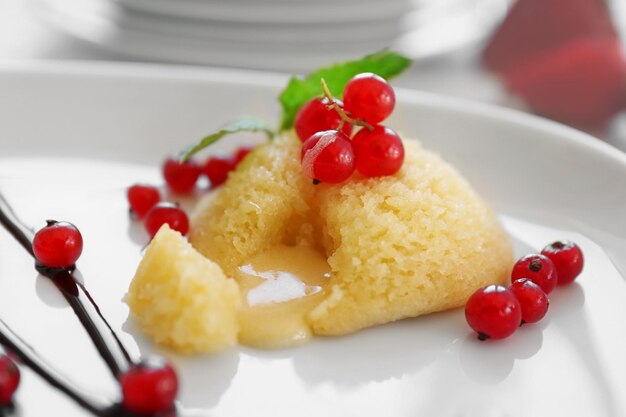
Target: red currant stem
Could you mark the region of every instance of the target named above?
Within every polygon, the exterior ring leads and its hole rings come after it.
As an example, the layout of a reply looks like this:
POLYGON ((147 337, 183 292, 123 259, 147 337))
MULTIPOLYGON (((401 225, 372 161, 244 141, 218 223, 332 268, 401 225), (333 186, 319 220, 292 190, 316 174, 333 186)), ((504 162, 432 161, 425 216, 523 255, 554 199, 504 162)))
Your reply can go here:
POLYGON ((367 128, 371 132, 374 128, 373 126, 362 119, 356 119, 349 116, 347 112, 337 105, 324 79, 325 78, 321 78, 321 82, 323 94, 330 104, 326 105, 330 109, 334 109, 340 117, 342 121, 337 130, 341 130, 343 123, 349 123, 354 126, 359 126, 367 128))

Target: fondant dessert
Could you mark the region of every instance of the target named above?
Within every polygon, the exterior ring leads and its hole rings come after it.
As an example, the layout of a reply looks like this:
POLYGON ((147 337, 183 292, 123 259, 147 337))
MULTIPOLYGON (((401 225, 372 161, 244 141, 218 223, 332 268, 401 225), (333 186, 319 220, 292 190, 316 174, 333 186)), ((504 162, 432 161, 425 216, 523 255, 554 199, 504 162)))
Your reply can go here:
MULTIPOLYGON (((240 343, 263 348, 294 346, 314 335, 341 335, 384 323, 462 306, 479 287, 506 282, 513 259, 511 244, 492 210, 456 170, 413 140, 403 141, 397 133, 381 123, 394 111, 395 93, 385 79, 367 71, 354 75, 343 87, 343 102, 333 96, 325 80, 316 75, 311 80, 320 82, 323 97, 313 97, 295 114, 293 133, 283 133, 241 159, 225 160, 220 181, 207 174, 215 191, 198 204, 191 220, 189 241, 199 254, 162 230, 153 241, 130 289, 129 304, 141 326, 153 339, 183 351, 210 351, 232 344, 236 336, 240 343), (240 300, 236 299, 233 278, 238 284, 240 300)), ((191 154, 213 143, 228 131, 269 129, 256 121, 242 120, 221 129, 190 149, 191 154)), ((169 162, 181 174, 165 180, 168 184, 192 168, 197 179, 200 168, 188 160, 189 152, 182 160, 169 162)), ((187 219, 180 207, 169 206, 165 208, 187 219)), ((186 223, 182 227, 169 220, 170 226, 185 235, 186 223)), ((146 214, 146 225, 154 212, 155 207, 146 214)), ((162 215, 155 224, 169 221, 162 215)))
MULTIPOLYGON (((326 335, 346 334, 370 326, 461 306, 476 289, 487 284, 505 282, 512 262, 512 250, 509 240, 491 209, 453 168, 414 141, 405 141, 406 157, 403 167, 396 175, 377 178, 364 178, 357 175, 341 185, 313 184, 303 175, 299 157, 301 142, 293 136, 285 135, 257 149, 233 172, 223 188, 200 203, 192 220, 190 241, 198 251, 221 266, 227 276, 239 278, 252 258, 269 256, 287 246, 304 248, 327 260, 329 279, 303 319, 314 333, 326 335)), ((293 269, 294 256, 285 256, 281 265, 273 265, 273 271, 293 269)))

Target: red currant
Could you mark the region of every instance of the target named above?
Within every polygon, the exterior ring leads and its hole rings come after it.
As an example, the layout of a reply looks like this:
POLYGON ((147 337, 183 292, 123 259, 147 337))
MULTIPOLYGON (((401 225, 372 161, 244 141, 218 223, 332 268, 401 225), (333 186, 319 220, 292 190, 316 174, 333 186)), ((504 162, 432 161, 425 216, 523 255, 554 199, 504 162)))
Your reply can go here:
POLYGON ((177 204, 166 202, 160 202, 148 211, 144 220, 145 227, 150 237, 154 237, 163 224, 168 224, 170 228, 179 232, 183 235, 186 235, 189 229, 189 221, 186 214, 177 204))
POLYGON ((302 146, 301 155, 302 168, 306 176, 319 182, 330 183, 339 183, 344 181, 351 176, 354 171, 354 155, 351 142, 344 134, 335 130, 329 130, 327 131, 317 132, 305 141, 302 146))
MULTIPOLYGON (((335 110, 328 108, 329 100, 326 98, 323 99, 318 97, 312 99, 302 107, 296 116, 294 123, 295 130, 298 136, 303 142, 315 133, 322 131, 337 129, 341 122, 341 118, 335 110)), ((345 123, 340 131, 349 137, 352 130, 352 125, 345 123)), ((343 103, 339 100, 335 99, 336 104, 343 109, 343 103)))
POLYGON ((541 287, 525 277, 514 281, 509 288, 518 300, 521 306, 522 324, 527 323, 535 323, 542 319, 548 311, 549 303, 548 297, 541 287))
POLYGON ((477 290, 468 300, 465 307, 465 313, 466 319, 471 328, 478 333, 479 339, 484 340, 489 338, 498 339, 503 339, 513 334, 520 324, 522 319, 521 307, 519 302, 513 293, 508 289, 499 285, 490 285, 477 290))
POLYGON ((362 128, 354 137, 352 141, 356 163, 356 170, 366 177, 376 177, 395 174, 401 168, 404 158, 405 153, 401 139, 392 129, 377 124, 371 131, 366 128, 362 128))
POLYGON ((20 373, 18 368, 12 360, 7 355, 0 355, 0 405, 8 405, 12 402, 12 398, 19 385, 20 379, 20 373))
POLYGON ((59 222, 52 220, 48 220, 47 225, 36 233, 33 240, 33 250, 35 257, 39 263, 46 267, 53 268, 71 268, 79 258, 82 252, 83 246, 83 240, 80 231, 72 224, 68 222, 59 222))
POLYGON ((159 357, 150 357, 149 359, 134 366, 120 377, 123 398, 122 402, 125 408, 130 411, 136 413, 149 415, 168 411, 173 407, 178 389, 178 381, 177 376, 172 366, 163 359, 159 357))
POLYGON ((194 160, 188 160, 182 163, 177 159, 173 158, 169 158, 164 162, 163 169, 163 176, 169 188, 176 193, 188 193, 192 191, 201 173, 201 168, 194 160))
POLYGON ((556 269, 558 280, 558 284, 567 284, 573 282, 577 276, 581 273, 584 265, 584 258, 581 249, 573 242, 564 240, 566 241, 557 241, 545 247, 541 253, 547 257, 553 262, 556 269))
POLYGON ((511 275, 511 282, 522 278, 526 278, 538 285, 547 294, 551 293, 557 285, 557 274, 556 269, 552 261, 546 256, 539 254, 529 254, 519 259, 514 266, 511 275))
POLYGON ((227 180, 229 172, 230 172, 235 168, 236 162, 232 159, 228 158, 211 157, 207 161, 203 169, 205 174, 211 182, 211 187, 215 188, 223 184, 227 180))
POLYGON ((239 164, 246 156, 254 150, 254 147, 252 147, 244 146, 237 149, 233 157, 234 164, 235 166, 239 164))
POLYGON ((393 111, 395 104, 395 94, 393 89, 384 78, 372 73, 363 73, 356 76, 349 81, 346 86, 343 95, 346 110, 350 113, 351 117, 364 119, 371 124, 376 124, 381 122, 387 118, 393 111))
POLYGON ((127 196, 130 206, 131 213, 138 218, 142 218, 148 211, 151 208, 161 200, 161 197, 158 189, 154 186, 141 184, 135 184, 128 188, 127 192, 127 196))

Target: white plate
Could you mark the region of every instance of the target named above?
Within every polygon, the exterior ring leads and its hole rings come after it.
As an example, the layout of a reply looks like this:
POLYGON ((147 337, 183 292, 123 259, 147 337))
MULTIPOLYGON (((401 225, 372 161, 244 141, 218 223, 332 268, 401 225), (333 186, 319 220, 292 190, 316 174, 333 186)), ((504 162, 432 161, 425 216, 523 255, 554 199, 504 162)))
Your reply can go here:
MULTIPOLYGON (((392 48, 414 59, 428 59, 460 48, 481 39, 505 12, 507 0, 441 0, 416 3, 415 8, 409 10, 400 2, 381 3, 387 12, 381 13, 369 6, 358 7, 363 11, 372 14, 370 19, 349 19, 354 13, 336 12, 330 13, 336 21, 330 19, 305 21, 311 14, 302 10, 303 4, 296 4, 280 13, 269 13, 286 19, 273 21, 226 20, 215 14, 204 14, 166 0, 161 1, 179 11, 187 10, 189 15, 171 14, 166 10, 155 12, 130 11, 125 3, 119 4, 110 0, 31 0, 39 15, 59 30, 111 52, 135 59, 167 62, 299 72, 308 72, 320 62, 331 62, 353 58, 385 48, 392 48), (320 34, 311 36, 316 24, 320 34), (294 13, 301 19, 288 18, 294 13), (398 4, 405 8, 398 11, 398 4)), ((249 10, 242 6, 219 1, 222 7, 233 7, 233 13, 246 14, 249 10)), ((204 1, 189 1, 199 7, 207 7, 204 1)))
POLYGON ((133 9, 149 12, 196 19, 200 18, 220 20, 231 22, 301 23, 316 23, 333 22, 339 24, 356 21, 374 21, 381 19, 399 17, 411 9, 411 0, 393 0, 385 2, 368 1, 363 4, 342 1, 332 2, 307 1, 297 2, 275 2, 248 0, 244 1, 226 1, 212 0, 206 1, 184 0, 115 0, 119 3, 133 9))
MULTIPOLYGON (((407 137, 417 137, 455 164, 500 213, 520 255, 560 237, 576 240, 586 253, 586 268, 575 284, 555 291, 548 317, 540 324, 524 327, 511 338, 497 343, 478 343, 465 323, 462 309, 373 328, 342 338, 320 338, 300 348, 269 352, 239 347, 215 356, 185 358, 172 355, 182 377, 181 416, 477 416, 525 417, 555 415, 610 417, 626 415, 626 328, 622 325, 626 312, 626 188, 626 155, 591 137, 551 122, 507 110, 408 91, 399 91, 399 104, 392 124, 407 137)), ((69 219, 79 225, 85 237, 85 253, 78 263, 87 286, 134 355, 159 350, 127 324, 128 309, 121 301, 139 259, 145 235, 126 218, 125 186, 138 181, 160 182, 157 164, 166 153, 188 144, 225 121, 242 114, 254 114, 275 122, 278 114, 276 95, 286 77, 228 71, 206 71, 174 68, 68 63, 38 67, 4 67, 0 72, 0 187, 26 222, 40 227, 47 218, 69 219), (106 273, 103 266, 115 267, 106 273)), ((31 261, 7 234, 0 231, 0 315, 40 352, 81 385, 113 399, 118 395, 114 384, 72 314, 46 280, 36 276, 31 261)), ((16 398, 23 417, 50 415, 76 416, 85 414, 27 370, 16 398)))
POLYGON ((405 30, 402 17, 395 16, 390 19, 379 19, 370 21, 342 22, 321 22, 307 23, 285 22, 281 23, 267 22, 234 22, 215 19, 186 18, 163 14, 147 13, 130 9, 122 9, 123 13, 108 16, 112 24, 123 30, 133 30, 175 37, 200 39, 211 42, 216 41, 236 43, 251 42, 266 49, 272 45, 276 46, 297 44, 301 47, 308 45, 315 47, 321 45, 327 48, 340 48, 344 45, 357 45, 378 40, 389 44, 405 30))

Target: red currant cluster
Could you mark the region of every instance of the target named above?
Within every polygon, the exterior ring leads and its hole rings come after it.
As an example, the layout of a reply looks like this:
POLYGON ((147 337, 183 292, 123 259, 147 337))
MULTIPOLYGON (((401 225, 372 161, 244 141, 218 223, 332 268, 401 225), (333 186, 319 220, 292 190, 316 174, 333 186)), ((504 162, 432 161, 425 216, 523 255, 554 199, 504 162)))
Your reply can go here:
POLYGON ((557 241, 543 248, 540 254, 529 254, 519 259, 513 267, 511 278, 512 283, 509 288, 498 285, 490 285, 480 289, 473 294, 466 303, 465 312, 466 319, 471 328, 477 332, 480 340, 491 339, 503 339, 513 334, 517 328, 526 323, 534 323, 542 319, 547 312, 549 304, 548 294, 552 292, 556 286, 571 283, 581 273, 584 263, 582 251, 575 243, 568 241, 557 241))
POLYGON ((363 73, 354 77, 347 83, 343 95, 343 101, 333 98, 322 80, 325 98, 314 98, 301 108, 295 119, 294 125, 297 135, 303 142, 301 154, 302 167, 306 176, 313 179, 314 183, 340 183, 348 179, 356 170, 366 177, 376 177, 396 174, 404 161, 404 148, 400 137, 391 129, 379 124, 391 114, 395 105, 395 94, 393 89, 383 78, 371 73, 363 73), (362 127, 349 140, 354 126, 362 127))
POLYGON ((226 180, 230 171, 234 170, 247 154, 254 149, 250 147, 239 147, 231 157, 210 157, 203 165, 191 159, 181 163, 177 158, 167 158, 163 165, 163 176, 170 190, 179 194, 187 194, 193 191, 199 178, 203 175, 207 177, 210 182, 212 188, 216 188, 223 184, 226 180))
MULTIPOLYGON (((237 149, 233 156, 228 158, 210 157, 203 166, 192 159, 182 162, 175 158, 167 158, 163 165, 163 176, 169 189, 178 194, 189 194, 193 192, 201 175, 205 175, 210 182, 212 188, 216 188, 225 182, 230 171, 234 170, 247 154, 251 152, 253 148, 249 147, 242 147, 237 149)), ((176 203, 162 201, 161 195, 157 187, 144 184, 136 184, 128 188, 127 193, 131 213, 135 218, 143 219, 145 228, 150 237, 154 236, 163 224, 167 223, 172 229, 186 235, 189 229, 189 219, 184 210, 176 203)))

